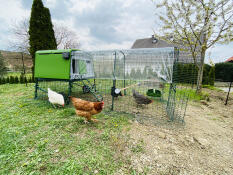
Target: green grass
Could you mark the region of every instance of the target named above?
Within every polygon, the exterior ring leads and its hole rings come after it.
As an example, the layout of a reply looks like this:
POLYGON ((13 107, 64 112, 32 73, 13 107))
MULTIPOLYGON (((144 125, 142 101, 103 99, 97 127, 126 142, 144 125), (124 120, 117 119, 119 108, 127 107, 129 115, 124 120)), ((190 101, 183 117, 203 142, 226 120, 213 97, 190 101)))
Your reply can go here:
POLYGON ((33 99, 34 88, 34 84, 29 84, 28 88, 25 85, 12 85, 6 84, 0 86, 0 163, 0 174, 91 174, 114 174, 121 168, 126 175, 136 171, 131 169, 130 158, 122 154, 127 147, 132 148, 132 153, 143 152, 143 144, 141 141, 134 149, 130 145, 130 138, 126 131, 130 129, 129 120, 130 116, 123 114, 103 112, 96 116, 101 122, 94 124, 95 123, 84 124, 83 118, 77 117, 73 108, 70 107, 55 109, 47 102, 33 99))
POLYGON ((201 87, 206 88, 211 90, 220 91, 218 92, 224 91, 214 86, 208 85, 204 85, 201 87))

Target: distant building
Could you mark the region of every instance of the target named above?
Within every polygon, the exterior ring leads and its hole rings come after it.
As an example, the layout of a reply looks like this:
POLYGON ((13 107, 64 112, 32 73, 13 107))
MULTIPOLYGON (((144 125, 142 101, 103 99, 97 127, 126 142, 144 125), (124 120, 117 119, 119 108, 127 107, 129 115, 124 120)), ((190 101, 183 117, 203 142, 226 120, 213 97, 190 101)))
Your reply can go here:
POLYGON ((174 47, 174 45, 172 44, 170 44, 163 40, 160 40, 154 37, 154 36, 153 34, 151 38, 138 39, 136 40, 131 48, 131 49, 144 48, 161 48, 170 47, 174 47))
POLYGON ((133 44, 131 48, 131 49, 146 48, 159 48, 172 47, 176 47, 180 49, 179 54, 179 62, 188 63, 193 63, 193 59, 190 52, 186 51, 183 50, 186 50, 183 45, 172 44, 167 42, 166 41, 157 39, 153 34, 151 38, 149 38, 137 39, 133 44))
POLYGON ((224 62, 228 62, 233 63, 233 56, 231 57, 224 62))

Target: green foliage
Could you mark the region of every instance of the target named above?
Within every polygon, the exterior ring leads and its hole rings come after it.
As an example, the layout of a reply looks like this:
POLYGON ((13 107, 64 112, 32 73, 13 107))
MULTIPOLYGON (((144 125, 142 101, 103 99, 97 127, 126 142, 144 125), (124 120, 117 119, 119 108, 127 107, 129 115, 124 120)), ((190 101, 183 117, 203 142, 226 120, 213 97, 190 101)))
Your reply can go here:
POLYGON ((34 0, 32 5, 31 12, 30 22, 29 31, 29 38, 30 48, 29 50, 32 57, 33 62, 33 66, 32 71, 34 76, 35 52, 39 50, 43 50, 56 49, 57 47, 56 41, 55 37, 52 23, 50 13, 48 8, 45 8, 41 0, 34 0))
POLYGON ((229 82, 233 81, 233 63, 217 63, 215 66, 215 78, 222 81, 226 81, 229 82))
POLYGON ((138 68, 136 71, 135 79, 136 78, 140 78, 138 79, 142 78, 142 74, 140 69, 138 68))
POLYGON ((214 86, 215 78, 215 68, 216 67, 212 66, 209 72, 209 85, 214 86))
POLYGON ((196 65, 191 63, 189 64, 182 63, 178 63, 176 64, 175 64, 174 68, 173 77, 173 81, 177 83, 183 83, 196 84, 197 80, 197 75, 198 69, 196 65))
POLYGON ((203 80, 202 81, 203 85, 208 85, 209 83, 209 74, 211 67, 210 65, 206 64, 204 65, 203 74, 203 80))
POLYGON ((136 78, 136 72, 134 68, 131 70, 130 77, 132 78, 136 78))
POLYGON ((150 66, 148 69, 148 78, 149 78, 153 77, 154 73, 152 68, 150 66))
POLYGON ((13 84, 15 80, 14 76, 10 76, 9 81, 10 84, 13 84))
POLYGON ((2 77, 1 79, 1 83, 4 84, 6 83, 6 81, 5 77, 2 77))
POLYGON ((24 82, 24 77, 22 73, 20 76, 20 83, 23 84, 24 82))
POLYGON ((15 76, 14 78, 14 82, 15 84, 19 83, 19 79, 18 76, 15 76))
POLYGON ((7 77, 6 79, 6 83, 10 83, 10 77, 7 77))
POLYGON ((26 75, 24 78, 24 83, 27 83, 28 81, 26 75))
POLYGON ((0 51, 0 77, 1 77, 6 74, 7 68, 6 69, 5 65, 2 54, 1 53, 0 51))
POLYGON ((145 66, 142 74, 143 77, 147 78, 148 76, 147 66, 146 68, 145 66))
MULTIPOLYGON (((197 82, 198 69, 196 65, 194 64, 177 63, 174 68, 173 77, 173 81, 177 83, 181 83, 196 84, 197 82)), ((205 85, 207 85, 210 83, 210 79, 212 83, 214 83, 215 77, 213 73, 212 72, 214 72, 214 68, 212 68, 212 71, 210 74, 211 68, 212 67, 207 64, 204 65, 203 75, 203 79, 202 83, 205 85)))

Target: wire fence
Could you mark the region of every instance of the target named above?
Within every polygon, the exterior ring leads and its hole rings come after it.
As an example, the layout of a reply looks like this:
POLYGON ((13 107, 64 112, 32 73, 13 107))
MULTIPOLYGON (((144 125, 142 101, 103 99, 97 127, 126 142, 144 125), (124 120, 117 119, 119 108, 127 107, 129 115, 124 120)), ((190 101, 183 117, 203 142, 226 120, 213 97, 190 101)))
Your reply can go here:
POLYGON ((55 91, 62 94, 68 103, 68 96, 70 95, 90 101, 98 101, 97 94, 101 95, 101 100, 105 101, 106 110, 111 110, 133 114, 142 118, 146 118, 151 120, 166 119, 184 122, 184 118, 190 93, 196 84, 198 71, 196 66, 192 61, 184 62, 179 59, 179 51, 175 48, 160 48, 156 49, 142 49, 120 50, 115 50, 84 52, 76 51, 72 54, 78 59, 78 55, 84 57, 87 55, 92 57, 94 77, 93 79, 79 79, 63 81, 44 79, 38 79, 37 87, 38 89, 37 98, 48 99, 46 92, 47 88, 50 88, 55 91), (146 99, 150 99, 153 103, 145 103, 146 99), (133 91, 137 92, 134 95, 133 91))

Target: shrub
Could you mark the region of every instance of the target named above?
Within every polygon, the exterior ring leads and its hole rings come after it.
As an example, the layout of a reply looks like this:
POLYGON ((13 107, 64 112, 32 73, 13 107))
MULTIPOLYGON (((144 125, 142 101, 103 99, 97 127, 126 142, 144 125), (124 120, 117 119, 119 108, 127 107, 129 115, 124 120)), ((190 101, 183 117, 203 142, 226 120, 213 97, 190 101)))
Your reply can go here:
POLYGON ((20 80, 19 80, 22 85, 24 82, 24 77, 22 73, 20 76, 20 80))
POLYGON ((8 77, 4 80, 6 80, 5 83, 10 83, 10 78, 8 77))
POLYGON ((214 86, 215 76, 215 68, 216 67, 212 66, 209 72, 209 85, 214 86))
POLYGON ((204 66, 203 73, 202 84, 205 85, 209 85, 209 74, 211 67, 210 65, 206 64, 204 66))
POLYGON ((25 75, 24 79, 24 83, 28 83, 27 77, 25 75))
POLYGON ((6 82, 6 80, 3 76, 1 80, 2 84, 5 84, 6 82))
POLYGON ((30 83, 32 83, 32 77, 30 77, 28 81, 30 83))
POLYGON ((9 83, 12 84, 13 84, 15 80, 13 76, 10 76, 9 83))
POLYGON ((215 78, 222 81, 226 81, 229 82, 233 81, 233 63, 217 63, 215 66, 215 78))
POLYGON ((17 83, 15 84, 19 83, 19 79, 18 76, 15 76, 14 79, 14 83, 17 83))

